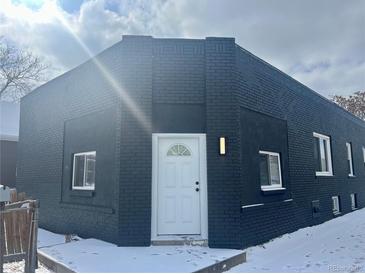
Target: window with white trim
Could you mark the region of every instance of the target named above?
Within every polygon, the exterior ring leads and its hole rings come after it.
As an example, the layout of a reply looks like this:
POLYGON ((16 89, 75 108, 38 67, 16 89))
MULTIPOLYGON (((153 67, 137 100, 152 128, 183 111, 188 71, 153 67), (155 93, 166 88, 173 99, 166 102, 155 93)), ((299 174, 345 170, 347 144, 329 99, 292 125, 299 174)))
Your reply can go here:
POLYGON ((95 190, 95 179, 96 157, 96 151, 91 151, 89 152, 75 153, 73 156, 73 164, 72 189, 79 190, 95 190))
POLYGON ((264 151, 259 151, 260 161, 260 181, 262 190, 268 190, 283 189, 282 186, 281 168, 280 155, 279 153, 264 151))
POLYGON ((340 207, 340 201, 339 196, 333 196, 332 199, 332 205, 333 213, 335 214, 339 214, 341 212, 340 207))
POLYGON ((350 193, 351 202, 351 206, 352 210, 358 209, 357 208, 357 195, 356 193, 352 193, 351 195, 350 193))
POLYGON ((351 143, 346 143, 347 153, 348 172, 348 175, 351 177, 355 176, 354 175, 353 165, 352 152, 352 147, 351 143))
POLYGON ((365 147, 362 147, 363 157, 363 161, 365 166, 365 147))
POLYGON ((316 176, 333 176, 332 163, 331 150, 330 137, 328 136, 317 133, 314 132, 313 135, 315 140, 314 147, 314 151, 316 163, 316 176))

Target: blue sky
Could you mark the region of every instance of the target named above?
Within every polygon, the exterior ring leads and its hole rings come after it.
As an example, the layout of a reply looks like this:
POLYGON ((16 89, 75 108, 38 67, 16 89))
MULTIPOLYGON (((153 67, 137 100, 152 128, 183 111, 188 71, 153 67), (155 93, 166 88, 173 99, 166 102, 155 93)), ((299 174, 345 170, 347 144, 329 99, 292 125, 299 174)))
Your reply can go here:
POLYGON ((0 0, 0 35, 20 47, 31 50, 53 66, 48 75, 56 76, 76 66, 91 56, 121 40, 123 34, 147 34, 156 37, 170 37, 203 38, 207 36, 216 36, 235 37, 238 44, 325 96, 336 94, 348 94, 360 90, 365 90, 365 1, 321 0, 206 0, 133 0, 0 0))

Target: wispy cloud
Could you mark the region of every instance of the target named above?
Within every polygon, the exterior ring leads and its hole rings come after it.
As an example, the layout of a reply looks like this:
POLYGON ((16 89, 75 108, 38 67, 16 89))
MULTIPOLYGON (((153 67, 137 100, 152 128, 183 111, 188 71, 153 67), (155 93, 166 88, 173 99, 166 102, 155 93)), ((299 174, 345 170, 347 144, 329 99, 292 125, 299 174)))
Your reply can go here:
POLYGON ((200 1, 190 0, 179 1, 169 0, 146 1, 142 0, 130 1, 104 0, 78 1, 57 0, 0 0, 0 35, 4 35, 20 46, 25 47, 42 56, 53 65, 52 76, 57 75, 79 64, 87 59, 88 55, 60 21, 64 20, 78 38, 95 54, 119 41, 123 34, 146 34, 158 37, 182 37, 201 38, 207 36, 225 36, 236 37, 237 43, 317 91, 327 96, 331 94, 346 94, 365 88, 365 34, 363 30, 365 23, 365 1, 324 0, 320 1, 312 0, 308 1, 290 0, 266 1, 204 0, 200 1))

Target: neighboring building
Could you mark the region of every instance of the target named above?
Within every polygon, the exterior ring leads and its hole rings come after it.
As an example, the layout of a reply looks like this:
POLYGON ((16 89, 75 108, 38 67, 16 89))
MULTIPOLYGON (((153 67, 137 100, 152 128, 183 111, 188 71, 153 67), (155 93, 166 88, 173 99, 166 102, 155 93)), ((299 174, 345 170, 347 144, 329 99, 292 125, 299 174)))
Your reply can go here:
POLYGON ((15 187, 16 179, 16 164, 17 146, 19 130, 19 104, 5 101, 0 101, 0 184, 5 185, 11 187, 15 187))
POLYGON ((22 99, 17 188, 40 200, 40 223, 42 227, 58 233, 76 233, 83 237, 95 237, 124 246, 147 246, 154 242, 186 236, 196 239, 207 240, 210 247, 241 248, 260 243, 282 234, 325 221, 365 206, 365 123, 315 92, 238 46, 233 38, 179 39, 159 39, 143 36, 124 36, 123 40, 87 62, 40 87, 22 99))

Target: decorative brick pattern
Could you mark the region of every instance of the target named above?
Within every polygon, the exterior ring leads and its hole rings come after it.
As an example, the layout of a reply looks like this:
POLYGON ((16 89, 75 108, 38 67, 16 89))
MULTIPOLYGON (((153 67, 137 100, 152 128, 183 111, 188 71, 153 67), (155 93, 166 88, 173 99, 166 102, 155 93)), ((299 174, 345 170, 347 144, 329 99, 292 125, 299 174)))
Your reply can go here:
POLYGON ((205 68, 204 41, 194 40, 168 39, 158 39, 154 42, 153 65, 153 99, 154 103, 194 104, 205 104, 205 68))

